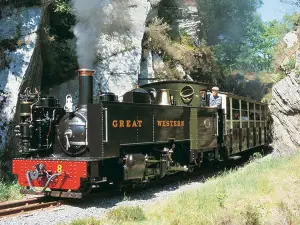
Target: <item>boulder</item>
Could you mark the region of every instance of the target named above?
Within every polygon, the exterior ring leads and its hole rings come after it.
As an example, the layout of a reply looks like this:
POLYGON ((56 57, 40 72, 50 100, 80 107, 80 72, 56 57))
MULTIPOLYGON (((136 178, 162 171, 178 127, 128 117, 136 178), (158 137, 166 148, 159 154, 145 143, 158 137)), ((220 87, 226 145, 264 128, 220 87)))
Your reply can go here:
POLYGON ((298 36, 296 31, 292 31, 288 33, 284 36, 284 38, 283 39, 286 44, 287 44, 287 48, 289 48, 293 47, 296 42, 297 44, 298 38, 298 36))
POLYGON ((270 111, 273 121, 273 126, 274 132, 273 134, 274 148, 276 152, 281 152, 285 153, 292 152, 296 151, 300 144, 300 85, 299 87, 300 82, 299 75, 292 71, 290 74, 275 85, 272 90, 272 94, 273 98, 269 106, 270 111))

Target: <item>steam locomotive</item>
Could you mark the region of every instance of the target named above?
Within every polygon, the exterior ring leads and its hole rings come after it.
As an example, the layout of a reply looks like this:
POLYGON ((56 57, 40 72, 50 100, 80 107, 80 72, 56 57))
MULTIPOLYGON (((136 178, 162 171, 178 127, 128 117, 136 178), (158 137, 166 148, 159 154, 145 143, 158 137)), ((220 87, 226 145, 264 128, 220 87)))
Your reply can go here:
POLYGON ((78 105, 74 109, 72 95, 67 95, 63 108, 56 97, 43 97, 37 92, 32 93, 27 89, 20 97, 19 123, 16 127, 15 131, 20 143, 20 158, 13 159, 12 169, 22 187, 21 193, 44 194, 56 197, 75 198, 81 198, 96 186, 111 184, 121 185, 146 183, 176 173, 189 173, 200 167, 204 160, 217 161, 229 160, 233 156, 248 150, 268 146, 267 133, 268 128, 266 118, 267 108, 264 103, 254 101, 227 93, 220 93, 222 104, 217 108, 209 107, 209 88, 208 84, 189 81, 164 81, 143 85, 124 94, 121 102, 114 93, 101 93, 97 101, 93 101, 93 78, 95 70, 82 69, 78 71, 79 87, 79 94, 78 105), (249 117, 249 121, 242 121, 243 107, 249 117), (241 117, 237 120, 234 118, 236 107, 241 117), (254 118, 250 118, 253 112, 254 118), (237 100, 238 106, 234 105, 237 100))

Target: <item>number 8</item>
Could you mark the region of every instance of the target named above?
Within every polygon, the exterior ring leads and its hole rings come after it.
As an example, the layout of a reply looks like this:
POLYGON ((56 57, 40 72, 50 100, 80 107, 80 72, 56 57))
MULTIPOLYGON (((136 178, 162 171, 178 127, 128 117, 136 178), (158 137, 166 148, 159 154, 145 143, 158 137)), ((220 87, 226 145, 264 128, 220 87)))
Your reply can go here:
POLYGON ((57 172, 60 173, 62 172, 62 165, 58 165, 57 168, 57 172))

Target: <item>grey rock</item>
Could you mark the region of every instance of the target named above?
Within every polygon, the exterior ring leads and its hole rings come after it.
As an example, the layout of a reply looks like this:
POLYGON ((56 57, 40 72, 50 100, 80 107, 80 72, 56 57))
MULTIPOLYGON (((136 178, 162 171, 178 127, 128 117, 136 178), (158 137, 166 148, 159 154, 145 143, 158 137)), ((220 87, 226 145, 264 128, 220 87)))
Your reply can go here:
POLYGON ((274 147, 277 152, 292 152, 298 149, 300 145, 300 89, 299 85, 300 81, 299 76, 295 72, 291 72, 288 76, 279 82, 273 87, 272 94, 273 98, 269 106, 270 112, 272 116, 274 133, 273 134, 274 147))
POLYGON ((296 52, 296 59, 295 68, 296 70, 300 70, 300 51, 299 48, 296 52))
MULTIPOLYGON (((24 86, 35 87, 39 87, 41 78, 42 68, 40 49, 35 47, 39 45, 38 26, 40 25, 42 10, 40 7, 24 8, 25 7, 17 8, 7 7, 2 9, 1 8, 2 17, 0 20, 0 40, 14 38, 18 38, 18 45, 16 46, 16 50, 10 51, 4 48, 4 56, 1 56, 1 61, 5 60, 8 65, 1 69, 0 67, 0 89, 6 93, 7 97, 6 101, 0 111, 0 119, 1 117, 0 126, 7 124, 15 119, 15 113, 18 108, 17 102, 20 91, 24 90, 24 86)), ((0 129, 0 134, 2 141, 0 144, 0 150, 6 143, 6 138, 12 135, 7 135, 10 131, 6 125, 4 130, 0 129)))
POLYGON ((288 33, 284 36, 284 38, 283 39, 285 43, 286 43, 288 48, 293 47, 296 42, 297 44, 298 38, 297 32, 293 31, 292 31, 288 33))
MULTIPOLYGON (((120 100, 122 100, 122 95, 127 91, 135 87, 138 83, 138 77, 140 73, 140 65, 142 49, 141 45, 145 29, 145 25, 151 6, 157 5, 159 1, 138 0, 116 1, 107 0, 103 1, 93 0, 88 4, 80 0, 71 0, 76 13, 77 22, 73 30, 77 40, 77 50, 78 62, 81 68, 88 68, 96 70, 94 81, 94 94, 97 95, 100 86, 102 90, 112 92, 118 95, 120 100)), ((60 85, 54 87, 50 93, 58 93, 60 99, 64 100, 63 94, 68 92, 77 98, 75 93, 77 82, 72 80, 60 85)))

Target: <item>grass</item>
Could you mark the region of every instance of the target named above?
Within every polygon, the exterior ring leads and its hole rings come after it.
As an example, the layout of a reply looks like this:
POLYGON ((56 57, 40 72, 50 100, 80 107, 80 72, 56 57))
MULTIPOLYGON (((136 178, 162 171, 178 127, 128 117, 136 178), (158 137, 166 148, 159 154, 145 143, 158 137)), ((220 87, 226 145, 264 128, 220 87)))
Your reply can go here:
POLYGON ((20 188, 21 188, 18 184, 14 182, 12 183, 8 183, 0 182, 0 202, 8 201, 11 200, 15 200, 22 199, 23 197, 23 196, 20 192, 20 188))
MULTIPOLYGON (((300 198, 300 154, 292 156, 275 157, 270 155, 262 159, 257 159, 253 162, 240 169, 228 171, 217 177, 210 178, 205 184, 194 187, 187 191, 178 193, 174 195, 162 202, 150 204, 143 209, 136 207, 123 207, 115 208, 108 212, 103 220, 98 220, 90 218, 86 220, 80 220, 81 224, 167 224, 171 225, 184 224, 224 224, 300 224, 300 203, 298 199, 300 198)), ((79 224, 77 219, 70 224, 79 224)))

